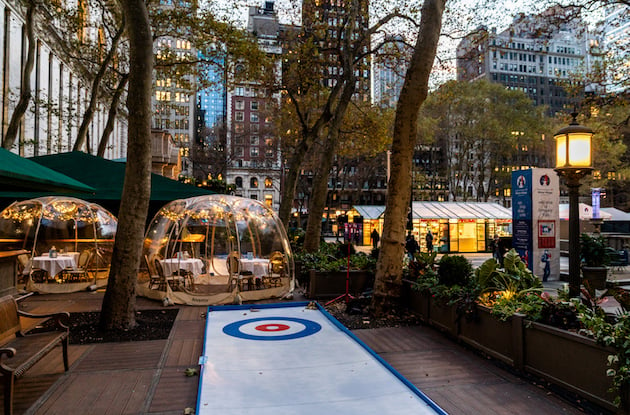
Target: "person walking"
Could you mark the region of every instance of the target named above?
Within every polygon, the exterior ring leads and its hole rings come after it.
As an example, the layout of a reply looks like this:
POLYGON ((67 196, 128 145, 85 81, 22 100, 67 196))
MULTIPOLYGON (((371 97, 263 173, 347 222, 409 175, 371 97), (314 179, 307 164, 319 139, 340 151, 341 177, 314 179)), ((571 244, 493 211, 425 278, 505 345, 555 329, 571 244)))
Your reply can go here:
POLYGON ((376 249, 378 245, 380 238, 380 236, 375 227, 371 233, 371 238, 373 249, 376 249))
POLYGON ((541 261, 544 265, 543 266, 543 282, 547 281, 550 275, 550 265, 551 255, 548 250, 545 250, 541 257, 541 261))
POLYGON ((413 260, 415 253, 419 250, 419 246, 414 236, 410 233, 407 236, 405 247, 408 254, 412 260, 413 260))
POLYGON ((428 252, 432 252, 433 250, 433 236, 430 230, 429 229, 425 238, 428 252))
POLYGON ((494 235, 493 244, 493 256, 497 262, 497 263, 501 265, 502 261, 502 256, 500 243, 500 239, 497 233, 494 235))

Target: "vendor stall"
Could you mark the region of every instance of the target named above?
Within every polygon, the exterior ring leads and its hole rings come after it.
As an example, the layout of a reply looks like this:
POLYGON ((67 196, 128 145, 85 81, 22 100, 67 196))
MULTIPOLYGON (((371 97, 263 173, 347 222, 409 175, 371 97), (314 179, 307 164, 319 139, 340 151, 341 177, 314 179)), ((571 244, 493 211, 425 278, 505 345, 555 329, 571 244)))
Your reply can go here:
POLYGON ((79 291, 91 287, 106 286, 117 223, 116 217, 98 205, 71 197, 57 197, 49 196, 13 203, 0 213, 0 252, 21 249, 29 252, 21 257, 19 272, 27 290, 43 293, 54 293, 79 291))
POLYGON ((224 195, 209 195, 173 201, 162 208, 150 224, 146 234, 143 255, 146 272, 139 276, 138 294, 160 300, 168 303, 210 305, 291 296, 294 287, 292 254, 286 233, 280 221, 271 210, 256 200, 224 195))

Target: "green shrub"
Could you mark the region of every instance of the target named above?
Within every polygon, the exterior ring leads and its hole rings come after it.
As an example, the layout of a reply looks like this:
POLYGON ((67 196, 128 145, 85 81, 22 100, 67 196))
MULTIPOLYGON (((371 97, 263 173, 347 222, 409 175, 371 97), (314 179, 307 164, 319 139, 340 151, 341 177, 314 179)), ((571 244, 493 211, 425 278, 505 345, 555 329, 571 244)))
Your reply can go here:
POLYGON ((600 237, 593 237, 583 233, 580 239, 580 256, 585 265, 591 267, 599 267, 607 265, 610 261, 609 253, 604 238, 600 237))
POLYGON ((471 263, 463 256, 459 255, 445 255, 439 260, 438 276, 440 285, 452 286, 456 285, 460 286, 464 286, 468 285, 471 275, 473 271, 471 263))

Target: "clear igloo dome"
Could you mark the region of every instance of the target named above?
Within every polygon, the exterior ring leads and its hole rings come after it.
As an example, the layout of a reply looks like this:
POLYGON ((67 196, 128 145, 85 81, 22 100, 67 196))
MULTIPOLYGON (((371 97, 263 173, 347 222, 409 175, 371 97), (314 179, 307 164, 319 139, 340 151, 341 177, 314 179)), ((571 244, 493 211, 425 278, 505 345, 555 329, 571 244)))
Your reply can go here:
POLYGON ((162 208, 150 224, 146 234, 143 256, 146 273, 139 275, 139 294, 152 298, 184 304, 222 304, 234 302, 287 296, 292 293, 294 286, 293 261, 289 241, 283 226, 272 210, 256 200, 224 195, 209 195, 173 201, 162 208))
POLYGON ((0 212, 0 250, 17 250, 22 249, 29 252, 19 256, 20 274, 28 290, 46 293, 78 291, 91 286, 106 286, 117 225, 117 219, 107 210, 96 204, 72 197, 51 196, 15 202, 0 212))

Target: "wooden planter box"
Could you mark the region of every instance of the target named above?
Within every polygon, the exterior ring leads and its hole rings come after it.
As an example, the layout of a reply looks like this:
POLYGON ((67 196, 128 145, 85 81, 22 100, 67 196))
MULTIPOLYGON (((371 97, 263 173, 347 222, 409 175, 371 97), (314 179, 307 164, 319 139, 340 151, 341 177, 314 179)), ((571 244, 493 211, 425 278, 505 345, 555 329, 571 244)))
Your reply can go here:
POLYGON ((411 287, 412 282, 407 280, 403 280, 403 286, 401 294, 401 304, 412 311, 419 316, 420 316, 423 321, 428 322, 430 316, 430 312, 429 308, 430 304, 430 294, 425 291, 419 291, 412 288, 411 287))
POLYGON ((460 325, 459 339, 481 351, 514 367, 521 369, 522 363, 522 327, 524 315, 514 315, 504 322, 492 315, 489 308, 481 306, 477 306, 476 314, 472 320, 461 318, 460 325))
MULTIPOLYGON (((608 392, 613 380, 606 375, 608 355, 615 353, 614 349, 599 345, 591 339, 557 328, 525 320, 524 315, 516 314, 504 322, 491 315, 489 308, 477 306, 477 319, 469 320, 462 318, 457 321, 456 307, 438 303, 428 294, 411 289, 411 284, 403 284, 402 296, 409 309, 421 315, 427 323, 447 333, 454 338, 510 365, 520 371, 538 376, 577 394, 609 410, 621 412, 613 403, 616 394, 608 392)), ((629 398, 626 390, 622 395, 622 408, 628 408, 629 398)))
POLYGON ((457 318, 456 305, 449 305, 435 300, 433 297, 429 296, 429 324, 452 336, 457 337, 459 333, 459 323, 457 318))
POLYGON ((606 375, 608 354, 615 354, 614 349, 599 345, 591 339, 563 330, 537 323, 531 322, 524 330, 524 346, 525 352, 524 369, 528 372, 544 378, 611 410, 617 409, 612 403, 615 395, 607 391, 612 386, 612 379, 606 375))
MULTIPOLYGON (((308 294, 308 298, 316 299, 325 298, 333 298, 342 295, 346 292, 346 287, 347 271, 319 272, 311 269, 310 273, 308 294)), ((373 287, 373 275, 367 271, 355 270, 351 270, 349 274, 349 293, 354 296, 358 296, 370 287, 370 282, 373 287)))

